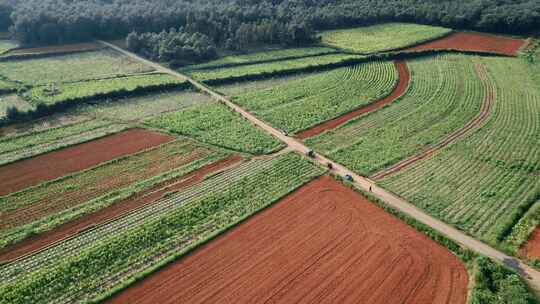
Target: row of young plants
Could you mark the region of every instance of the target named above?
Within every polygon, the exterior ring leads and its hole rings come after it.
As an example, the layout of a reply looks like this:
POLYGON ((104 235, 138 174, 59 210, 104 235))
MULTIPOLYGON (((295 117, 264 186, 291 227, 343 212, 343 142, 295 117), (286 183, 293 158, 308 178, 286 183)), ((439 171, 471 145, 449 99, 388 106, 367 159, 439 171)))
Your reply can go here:
POLYGON ((164 114, 146 121, 146 124, 150 126, 168 130, 178 134, 194 138, 203 142, 224 148, 241 152, 256 154, 267 154, 278 150, 284 147, 284 144, 262 130, 253 125, 239 114, 234 112, 224 105, 220 103, 213 102, 204 104, 197 105, 175 112, 164 114))
POLYGON ((144 276, 182 256, 198 245, 212 238, 277 201, 282 197, 324 172, 297 154, 286 154, 272 161, 272 165, 264 169, 252 171, 246 176, 229 184, 227 188, 221 191, 209 191, 184 205, 173 212, 166 213, 154 220, 149 220, 133 229, 117 235, 77 255, 59 261, 56 266, 45 268, 21 277, 14 282, 0 285, 0 301, 15 303, 30 301, 34 303, 61 303, 106 296, 125 287, 144 276), (255 184, 260 191, 252 191, 255 184))
MULTIPOLYGON (((499 58, 491 57, 479 59, 487 68, 494 97, 494 105, 487 122, 474 132, 450 146, 440 151, 431 158, 425 159, 400 172, 383 180, 382 184, 428 212, 493 245, 505 249, 501 242, 508 237, 509 231, 533 204, 540 188, 540 181, 536 172, 540 171, 538 136, 540 129, 540 118, 533 109, 540 107, 540 89, 534 82, 533 75, 525 60, 514 58, 499 58)), ((520 240, 512 240, 516 245, 523 242, 523 234, 519 234, 520 240)), ((531 232, 531 227, 518 227, 531 232)))
POLYGON ((313 75, 264 90, 250 92, 234 97, 233 101, 274 126, 290 133, 296 133, 375 101, 389 95, 395 87, 398 81, 398 74, 392 62, 388 61, 375 61, 349 67, 345 67, 330 71, 313 75))
POLYGON ((409 61, 412 78, 409 88, 405 95, 393 103, 380 110, 356 118, 337 128, 308 139, 307 144, 331 158, 345 165, 358 173, 366 176, 419 152, 426 147, 436 143, 449 134, 461 128, 478 114, 485 97, 485 88, 476 71, 472 61, 475 58, 459 55, 445 55, 409 61))

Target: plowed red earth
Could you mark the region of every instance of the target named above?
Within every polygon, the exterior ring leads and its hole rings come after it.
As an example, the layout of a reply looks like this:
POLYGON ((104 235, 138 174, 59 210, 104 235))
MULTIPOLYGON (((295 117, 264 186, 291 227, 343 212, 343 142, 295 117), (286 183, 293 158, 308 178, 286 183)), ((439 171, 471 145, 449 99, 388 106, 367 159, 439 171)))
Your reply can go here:
POLYGON ((126 212, 154 202, 163 197, 166 193, 179 190, 195 184, 202 181, 204 177, 212 173, 234 165, 242 161, 242 156, 234 155, 227 158, 208 165, 190 174, 166 181, 153 187, 153 188, 118 202, 110 206, 49 231, 30 238, 14 245, 0 250, 0 261, 8 261, 38 250, 77 233, 78 232, 92 226, 101 224, 120 216, 126 212))
POLYGON ((125 155, 132 154, 169 141, 173 140, 173 137, 143 129, 131 129, 126 131, 74 146, 13 163, 0 167, 0 196, 21 190, 28 187, 33 186, 45 181, 55 179, 96 165, 119 157, 125 155))
POLYGON ((465 32, 456 32, 440 39, 406 49, 405 51, 439 50, 449 50, 468 51, 492 53, 515 56, 519 50, 527 42, 524 40, 510 38, 506 37, 465 32))
POLYGON ((396 61, 395 65, 399 75, 399 80, 397 85, 391 94, 384 98, 377 101, 361 107, 353 111, 313 127, 296 135, 297 138, 302 140, 314 136, 318 135, 324 132, 335 128, 360 115, 377 110, 388 104, 393 102, 404 94, 408 87, 410 79, 410 74, 406 62, 402 61, 396 61))
POLYGON ((530 259, 540 259, 540 228, 537 227, 533 232, 530 237, 526 244, 520 249, 519 254, 520 256, 529 258, 530 259))
POLYGON ((466 303, 468 277, 466 270, 459 260, 446 249, 404 223, 388 214, 358 194, 329 177, 322 177, 301 188, 280 202, 179 261, 170 265, 109 300, 109 303, 350 303, 447 303, 466 303))

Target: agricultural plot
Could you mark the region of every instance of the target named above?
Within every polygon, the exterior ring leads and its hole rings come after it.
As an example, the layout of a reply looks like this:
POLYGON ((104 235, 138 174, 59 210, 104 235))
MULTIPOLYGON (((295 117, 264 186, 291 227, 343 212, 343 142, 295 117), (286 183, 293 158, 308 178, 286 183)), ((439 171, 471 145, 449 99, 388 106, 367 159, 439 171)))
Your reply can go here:
POLYGON ((0 94, 9 93, 15 92, 20 85, 14 82, 3 79, 0 78, 0 94))
POLYGON ((143 190, 165 179, 184 174, 225 156, 225 153, 216 151, 187 139, 183 138, 146 151, 131 155, 105 163, 91 169, 58 179, 0 198, 0 247, 4 247, 28 236, 49 230, 80 216, 108 206, 120 198, 126 197, 137 191, 143 190))
POLYGON ((147 72, 153 71, 152 69, 139 62, 111 50, 102 50, 98 51, 34 59, 16 60, 12 60, 0 62, 0 75, 10 80, 15 81, 34 86, 55 83, 73 82, 92 79, 103 78, 107 78, 129 74, 147 72))
POLYGON ((193 106, 176 112, 164 114, 146 121, 147 125, 168 130, 185 136, 192 137, 203 142, 225 148, 237 151, 254 154, 265 154, 273 152, 283 147, 283 144, 262 130, 254 126, 237 113, 233 112, 223 104, 219 103, 210 103, 193 106))
POLYGON ((274 75, 276 76, 296 72, 307 71, 330 66, 335 66, 344 65, 348 63, 353 63, 362 59, 363 57, 359 55, 341 54, 330 54, 328 55, 318 56, 264 63, 245 65, 235 67, 195 70, 187 73, 196 79, 211 84, 231 83, 230 82, 268 77, 274 75))
POLYGON ((280 76, 273 77, 255 80, 241 81, 214 86, 213 85, 213 89, 217 91, 226 96, 234 96, 243 94, 249 92, 267 89, 286 84, 292 81, 309 77, 312 73, 299 73, 301 74, 296 74, 280 76))
POLYGON ((30 301, 34 303, 73 302, 104 296, 114 288, 122 288, 142 271, 152 271, 161 264, 167 263, 184 254, 192 248, 269 205, 322 173, 321 169, 295 154, 286 154, 275 158, 254 160, 218 175, 213 176, 200 183, 177 193, 172 194, 161 200, 118 219, 79 234, 75 237, 56 244, 39 253, 20 259, 13 263, 0 266, 0 302, 21 303, 30 301))
MULTIPOLYGON (((0 95, 0 120, 1 120, 7 116, 7 110, 10 108, 15 108, 22 112, 28 111, 33 109, 33 106, 28 103, 28 102, 16 95, 0 95)), ((0 82, 0 91, 2 90, 1 81, 0 82)))
POLYGON ((163 269, 116 296, 109 303, 216 303, 225 300, 231 303, 417 303, 465 303, 467 295, 467 271, 456 256, 430 239, 388 214, 352 190, 325 176, 297 190, 275 205, 257 215, 185 258, 163 269))
POLYGON ((58 178, 86 169, 90 168, 103 162, 109 161, 122 156, 132 154, 173 140, 173 137, 143 129, 133 129, 74 146, 69 147, 5 165, 0 167, 0 178, 3 182, 0 191, 0 196, 4 195, 37 185, 43 182, 58 178))
POLYGON ((48 105, 52 105, 60 103, 70 103, 92 99, 104 98, 111 96, 123 96, 136 93, 142 93, 157 90, 178 87, 183 87, 187 86, 187 82, 176 77, 166 74, 147 74, 107 79, 91 80, 78 82, 59 84, 51 84, 35 87, 23 96, 36 105, 40 103, 48 105))
POLYGON ((287 131, 292 134, 301 131, 372 102, 390 94, 397 83, 398 74, 392 62, 375 61, 350 67, 342 68, 314 75, 265 90, 252 92, 234 97, 233 101, 242 107, 278 128, 287 131))
POLYGON ((48 116, 44 118, 34 120, 30 122, 18 123, 11 124, 6 126, 0 127, 0 135, 3 139, 26 135, 31 133, 44 131, 48 129, 61 127, 76 123, 85 121, 90 118, 83 115, 79 115, 67 114, 63 113, 48 116))
POLYGON ((538 135, 540 131, 540 118, 534 109, 540 108, 540 88, 531 77, 531 67, 524 59, 502 58, 491 57, 478 59, 487 69, 494 98, 493 110, 487 122, 480 129, 427 159, 418 162, 406 169, 384 179, 382 185, 404 197, 412 203, 447 222, 452 224, 476 237, 497 246, 503 240, 515 250, 523 243, 534 228, 529 226, 533 221, 526 222, 522 225, 515 225, 526 210, 537 201, 540 190, 540 180, 537 175, 540 170, 538 135))
POLYGON ((334 160, 363 175, 369 175, 420 151, 426 147, 436 143, 449 134, 459 129, 478 114, 485 99, 485 88, 476 70, 474 62, 477 58, 460 55, 445 55, 414 60, 408 64, 412 74, 412 80, 406 95, 385 108, 354 119, 337 128, 306 140, 307 144, 334 160))
POLYGON ((232 55, 228 56, 202 64, 191 65, 181 69, 182 71, 187 72, 196 70, 220 68, 221 67, 229 67, 239 65, 253 64, 262 62, 275 61, 298 58, 324 55, 326 54, 337 53, 338 51, 332 48, 324 47, 309 47, 307 48, 299 48, 279 49, 262 51, 240 55, 232 55))
POLYGON ((103 48, 103 46, 97 43, 90 42, 88 43, 81 43, 62 45, 58 45, 42 47, 26 48, 22 48, 10 51, 8 55, 39 55, 60 53, 79 52, 91 51, 96 50, 103 48))
POLYGON ((18 44, 16 42, 8 40, 0 40, 0 55, 9 51, 14 48, 18 47, 18 44))
POLYGON ((387 23, 384 24, 348 29, 325 31, 321 33, 322 42, 334 47, 364 54, 368 54, 393 50, 407 47, 442 37, 451 33, 451 29, 433 26, 403 23, 387 23))
POLYGON ((211 98, 204 94, 193 92, 180 92, 174 91, 129 98, 115 99, 110 99, 103 102, 86 106, 80 109, 79 113, 87 114, 101 118, 128 121, 136 121, 158 115, 162 113, 176 111, 195 105, 205 104, 210 102, 211 98))

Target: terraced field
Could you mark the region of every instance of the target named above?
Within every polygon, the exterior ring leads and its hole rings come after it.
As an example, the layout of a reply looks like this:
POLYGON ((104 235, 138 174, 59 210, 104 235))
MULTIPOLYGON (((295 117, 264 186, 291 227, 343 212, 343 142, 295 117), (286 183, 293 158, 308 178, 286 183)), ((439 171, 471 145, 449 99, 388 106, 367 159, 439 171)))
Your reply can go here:
POLYGON ((408 63, 413 77, 409 89, 403 97, 385 108, 357 118, 335 129, 306 140, 307 144, 334 160, 363 175, 369 175, 420 151, 426 147, 436 143, 447 135, 459 129, 480 112, 481 106, 485 99, 485 88, 474 66, 478 58, 459 55, 445 55, 418 59, 408 63))
POLYGON ((169 196, 151 205, 138 209, 126 216, 84 232, 33 255, 22 258, 13 263, 0 266, 0 302, 19 303, 30 301, 34 303, 70 303, 105 295, 114 287, 122 288, 132 280, 142 271, 150 271, 183 255, 192 247, 265 207, 324 172, 296 154, 286 154, 275 158, 254 160, 221 174, 209 178, 199 184, 169 196), (251 191, 255 186, 260 191, 251 191))
POLYGON ((438 38, 448 34, 452 31, 446 28, 416 24, 400 23, 388 23, 376 25, 349 29, 326 31, 321 33, 322 42, 331 46, 359 53, 366 54, 381 52, 403 48, 438 38))
POLYGON ((12 60, 0 62, 0 75, 11 80, 34 86, 54 83, 74 82, 79 81, 100 78, 104 78, 144 72, 150 72, 152 69, 130 58, 111 50, 102 50, 98 51, 58 56, 33 59, 17 60, 12 60))
POLYGON ((255 154, 265 154, 273 152, 283 147, 283 144, 262 130, 252 125, 246 120, 238 114, 233 112, 225 106, 219 103, 209 103, 194 106, 175 112, 169 113, 150 119, 146 123, 151 126, 164 129, 214 145, 237 151, 255 154))
MULTIPOLYGON (((409 168, 384 179, 382 185, 404 197, 416 205, 436 216, 483 240, 497 244, 511 233, 514 225, 528 208, 537 200, 540 190, 540 181, 538 174, 540 167, 540 148, 538 144, 540 131, 540 117, 535 109, 540 107, 540 86, 534 82, 529 64, 524 59, 499 58, 476 58, 480 64, 485 65, 489 74, 489 80, 494 92, 494 104, 492 112, 486 124, 472 134, 429 158, 415 164, 409 168)), ((516 233, 513 247, 524 242, 528 234, 516 233)), ((525 231, 532 231, 532 227, 517 227, 525 231)))
POLYGON ((392 62, 377 61, 334 70, 325 73, 317 74, 264 90, 251 92, 234 97, 232 101, 276 127, 293 134, 311 127, 379 99, 389 94, 397 84, 398 74, 392 62))
POLYGON ((119 199, 150 187, 166 178, 182 175, 227 155, 196 143, 188 139, 183 138, 146 151, 114 160, 86 170, 9 195, 0 197, 0 247, 4 247, 31 235, 49 230, 80 216, 108 206, 119 199))

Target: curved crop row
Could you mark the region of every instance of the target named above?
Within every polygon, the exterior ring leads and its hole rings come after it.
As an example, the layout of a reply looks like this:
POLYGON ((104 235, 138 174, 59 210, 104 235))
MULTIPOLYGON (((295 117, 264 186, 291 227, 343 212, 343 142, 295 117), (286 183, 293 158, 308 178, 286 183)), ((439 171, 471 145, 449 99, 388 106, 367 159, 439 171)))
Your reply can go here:
POLYGON ((526 62, 522 59, 500 58, 479 58, 487 67, 495 101, 491 115, 486 124, 474 133, 443 150, 431 158, 419 162, 407 169, 383 180, 383 185, 396 192, 418 206, 469 233, 493 244, 497 244, 506 237, 516 220, 520 218, 540 191, 540 179, 538 179, 540 150, 538 138, 540 131, 540 117, 535 109, 540 108, 540 88, 533 80, 526 62))
MULTIPOLYGON (((99 242, 92 242, 93 246, 77 250, 72 256, 69 250, 60 259, 52 260, 53 265, 34 260, 33 271, 18 275, 12 272, 17 268, 17 263, 1 267, 3 280, 9 278, 0 285, 0 302, 21 303, 29 300, 34 303, 68 303, 84 299, 90 299, 110 291, 112 287, 120 288, 125 286, 125 282, 135 278, 142 271, 150 271, 161 264, 169 262, 182 255, 201 242, 209 239, 257 211, 271 204, 308 181, 322 173, 322 169, 318 168, 295 154, 288 154, 268 160, 255 160, 248 164, 249 169, 238 175, 237 169, 211 178, 199 184, 152 205, 154 217, 147 215, 134 222, 127 216, 109 224, 117 227, 112 234, 103 234, 103 231, 90 231, 84 234, 100 233, 101 237, 99 242), (130 220, 132 225, 128 228, 116 222, 121 222, 129 226, 130 220), (260 191, 252 191, 256 185, 260 191), (161 263, 157 257, 165 260, 161 263)), ((54 247, 49 250, 59 254, 54 247)))
POLYGON ((389 94, 396 85, 398 74, 392 62, 381 61, 372 62, 338 69, 310 76, 268 89, 248 93, 234 97, 233 101, 274 126, 292 133, 296 133, 365 105, 389 94))
POLYGON ((405 95, 387 107, 352 120, 338 128, 308 139, 307 143, 324 154, 363 175, 367 175, 393 164, 433 144, 463 126, 479 112, 484 99, 484 88, 471 62, 475 58, 457 55, 450 55, 414 60, 409 63, 412 75, 412 79, 409 89, 405 95))

